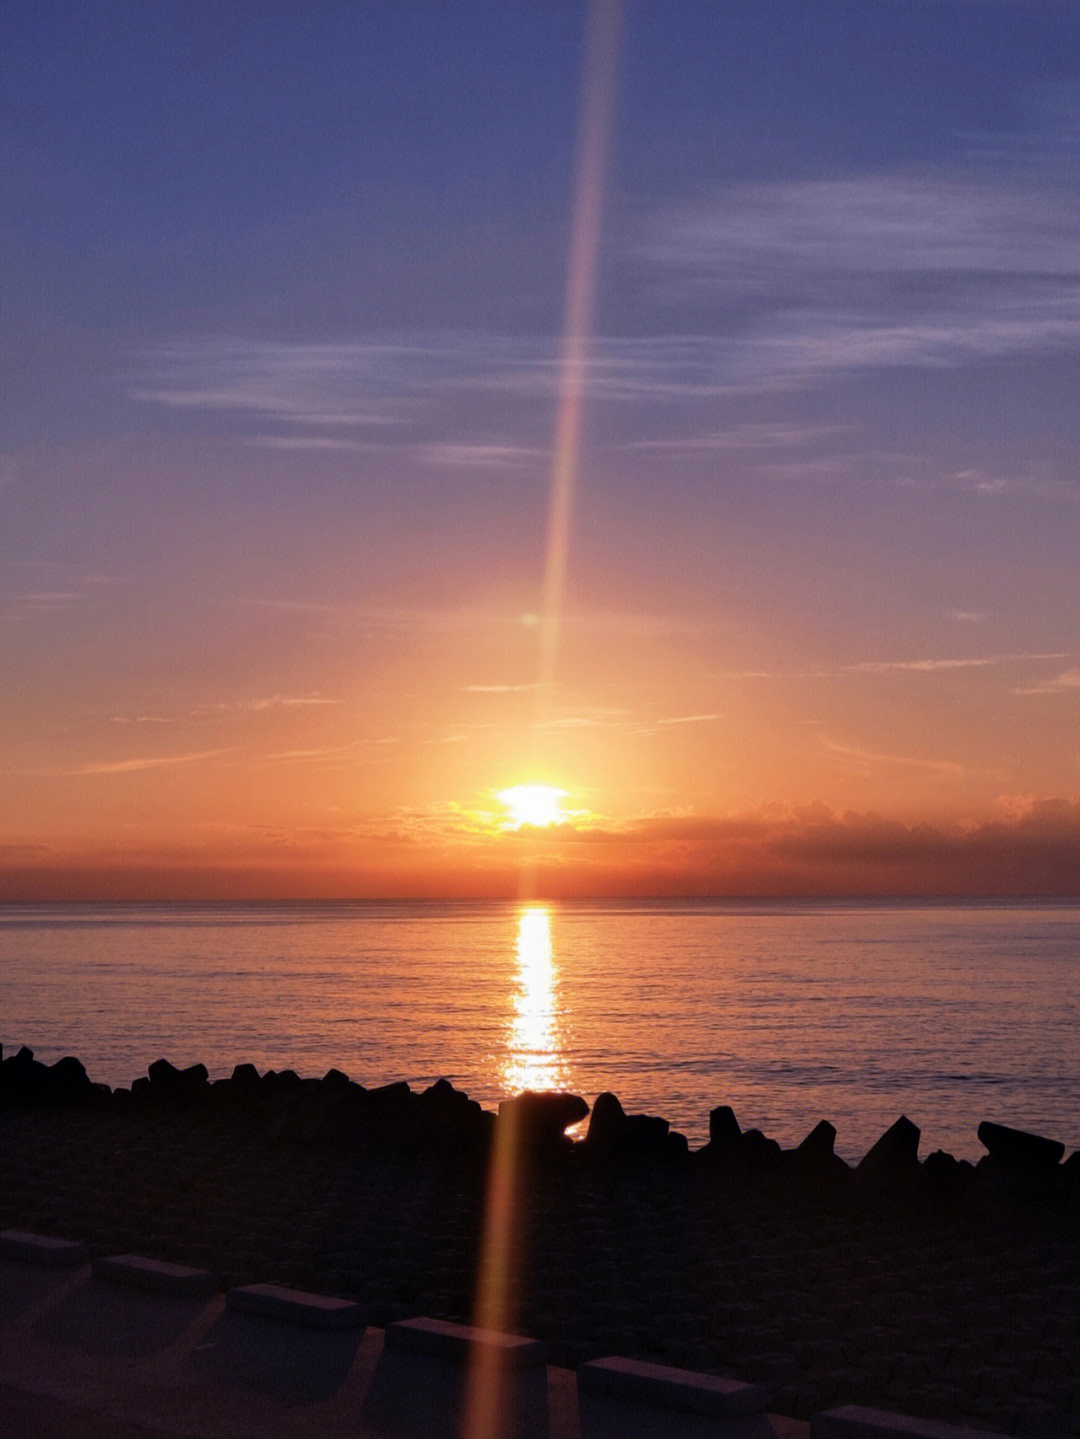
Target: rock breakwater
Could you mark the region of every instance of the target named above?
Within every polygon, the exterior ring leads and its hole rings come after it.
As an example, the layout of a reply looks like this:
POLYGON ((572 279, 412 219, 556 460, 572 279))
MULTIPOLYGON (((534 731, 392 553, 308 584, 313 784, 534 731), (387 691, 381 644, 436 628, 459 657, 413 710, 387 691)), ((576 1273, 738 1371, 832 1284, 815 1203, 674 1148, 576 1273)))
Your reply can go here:
POLYGON ((836 1402, 859 1403, 1018 1433, 1080 1433, 1080 1382, 1075 1363, 1075 1321, 1080 1308, 1080 1161, 1050 1141, 986 1121, 984 1159, 974 1165, 939 1152, 920 1158, 918 1127, 901 1117, 855 1166, 834 1154, 835 1129, 823 1119, 800 1144, 787 1150, 721 1105, 711 1112, 708 1144, 694 1150, 659 1116, 628 1114, 614 1095, 601 1095, 590 1110, 579 1096, 519 1096, 493 1114, 443 1080, 419 1092, 402 1083, 367 1089, 335 1069, 319 1080, 239 1065, 229 1078, 211 1081, 204 1067, 158 1061, 127 1089, 96 1085, 76 1059, 45 1066, 24 1049, 0 1064, 0 1225, 78 1239, 93 1257, 130 1251, 215 1270, 231 1284, 275 1284, 358 1301, 377 1325, 424 1313, 462 1324, 473 1319, 486 1215, 488 1169, 502 1125, 513 1125, 521 1170, 512 1255, 514 1329, 545 1341, 552 1362, 571 1366, 612 1353, 734 1377, 768 1387, 775 1411, 805 1417, 836 1402), (564 1130, 587 1117, 585 1135, 572 1142, 564 1130))

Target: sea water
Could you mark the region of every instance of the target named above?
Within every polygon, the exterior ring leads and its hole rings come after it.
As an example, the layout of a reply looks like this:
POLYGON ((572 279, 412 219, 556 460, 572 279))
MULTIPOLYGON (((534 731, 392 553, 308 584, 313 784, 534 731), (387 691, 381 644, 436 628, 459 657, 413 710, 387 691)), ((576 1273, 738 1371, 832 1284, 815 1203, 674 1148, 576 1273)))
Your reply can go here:
POLYGON ((857 1159, 901 1112, 922 1128, 922 1153, 940 1146, 961 1157, 978 1158, 977 1124, 984 1118, 1028 1128, 1080 1147, 1080 904, 944 905, 683 902, 489 905, 366 903, 150 906, 10 906, 0 909, 0 1034, 6 1054, 25 1042, 46 1062, 74 1053, 97 1081, 126 1086, 160 1055, 181 1066, 201 1061, 219 1078, 240 1061, 317 1077, 333 1065, 368 1087, 403 1079, 420 1088, 443 1075, 487 1106, 523 1088, 570 1088, 592 1101, 601 1090, 614 1090, 629 1111, 663 1115, 695 1145, 706 1140, 710 1107, 731 1103, 739 1120, 791 1146, 824 1117, 837 1125, 839 1153, 857 1159))

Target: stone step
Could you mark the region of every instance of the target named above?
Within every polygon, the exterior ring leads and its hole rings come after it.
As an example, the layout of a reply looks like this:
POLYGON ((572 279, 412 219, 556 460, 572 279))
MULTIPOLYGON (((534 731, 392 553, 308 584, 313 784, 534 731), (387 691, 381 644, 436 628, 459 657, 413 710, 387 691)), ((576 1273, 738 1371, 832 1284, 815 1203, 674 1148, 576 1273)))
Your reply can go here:
POLYGON ((221 1288, 219 1276, 207 1270, 189 1267, 132 1254, 124 1254, 96 1260, 92 1269, 95 1277, 114 1283, 143 1290, 180 1297, 209 1295, 221 1288))
POLYGON ((80 1243, 19 1230, 8 1230, 0 1233, 0 1255, 39 1265, 53 1267, 75 1267, 84 1263, 87 1257, 86 1246, 80 1243))
POLYGON ((860 1406, 844 1406, 815 1415, 810 1421, 810 1439, 1004 1439, 1003 1435, 885 1411, 880 1411, 860 1406))
POLYGON ((361 1329, 365 1327, 363 1312, 358 1303, 268 1284, 256 1284, 232 1289, 227 1292, 226 1304, 229 1310, 274 1319, 307 1327, 328 1330, 361 1329))
POLYGON ((766 1392, 758 1386, 707 1374, 615 1356, 584 1363, 577 1371, 579 1396, 604 1396, 708 1415, 717 1418, 732 1418, 764 1412, 767 1400, 766 1392))
POLYGON ((544 1346, 538 1341, 485 1329, 422 1317, 392 1323, 386 1330, 385 1348, 464 1364, 473 1353, 481 1352, 490 1358, 496 1358, 509 1369, 542 1368, 546 1362, 544 1346))

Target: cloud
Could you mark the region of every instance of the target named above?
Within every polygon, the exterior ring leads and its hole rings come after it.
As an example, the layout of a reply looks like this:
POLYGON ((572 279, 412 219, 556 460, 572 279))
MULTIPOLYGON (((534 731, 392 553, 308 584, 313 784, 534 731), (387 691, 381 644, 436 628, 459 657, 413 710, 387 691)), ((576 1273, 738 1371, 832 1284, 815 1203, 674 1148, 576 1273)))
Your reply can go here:
POLYGON ((133 773, 159 768, 190 764, 218 758, 232 752, 229 748, 216 749, 162 756, 132 758, 118 761, 94 761, 68 767, 23 772, 37 775, 79 777, 133 773))
POLYGON ((838 372, 888 365, 941 366, 986 358, 1074 350, 1080 343, 1080 216, 1071 187, 1030 186, 1011 176, 982 179, 938 174, 872 174, 835 179, 730 185, 707 199, 664 209, 650 217, 640 242, 639 257, 693 304, 707 297, 730 311, 727 342, 716 349, 714 379, 742 389, 798 387, 838 372))
POLYGON ((631 442, 622 449, 679 454, 699 451, 714 452, 750 451, 811 447, 851 430, 848 425, 802 425, 768 422, 740 423, 703 434, 631 442))
POLYGON ((287 709, 332 706, 340 705, 341 701, 317 692, 309 695, 290 695, 280 694, 248 700, 226 701, 194 709, 190 713, 194 715, 240 711, 259 713, 281 708, 287 709))
POLYGON ((1035 695, 1080 693, 1080 668, 1072 668, 1065 671, 1056 677, 1041 685, 1015 689, 1014 693, 1022 695, 1035 695))
MULTIPOLYGON (((509 336, 460 330, 398 335, 373 334, 331 344, 257 340, 220 336, 181 340, 146 351, 139 359, 141 377, 129 379, 129 395, 136 400, 175 408, 240 414, 308 429, 399 425, 434 415, 463 393, 508 395, 549 404, 558 392, 558 336, 509 336)), ((640 338, 598 337, 591 342, 582 375, 583 390, 591 399, 614 401, 667 401, 716 395, 728 387, 716 382, 718 343, 699 334, 640 338)), ((420 447, 421 457, 438 464, 485 465, 528 462, 544 453, 515 445, 450 441, 420 447)), ((275 449, 345 449, 364 448, 364 442, 332 436, 276 434, 253 441, 275 449)))
POLYGON ((826 897, 1049 896, 1075 899, 1080 868, 1080 798, 1052 797, 1009 802, 999 815, 950 826, 907 822, 872 812, 835 812, 822 803, 791 809, 775 805, 728 815, 654 813, 617 825, 580 814, 573 824, 512 833, 492 826, 493 815, 451 804, 306 827, 218 826, 220 837, 148 851, 135 847, 42 856, 10 850, 0 868, 0 898, 76 898, 439 896, 513 898, 519 895, 523 864, 528 866, 537 899, 606 896, 826 897))
MULTIPOLYGON (((723 679, 818 679, 863 674, 905 674, 922 675, 986 669, 1020 664, 1043 663, 1067 658, 1068 651, 1050 652, 1017 652, 980 656, 921 657, 912 659, 867 660, 833 667, 822 667, 809 670, 731 670, 718 672, 717 677, 723 679)), ((986 616, 974 615, 971 619, 982 619, 986 616)))
POLYGON ((261 448, 294 452, 359 453, 384 453, 388 447, 384 445, 322 435, 300 435, 288 436, 276 435, 255 438, 248 443, 261 448))
POLYGON ((499 684, 472 684, 462 687, 462 692, 476 694, 495 694, 518 693, 530 691, 540 688, 538 682, 531 683, 499 684))
POLYGON ((965 773, 964 767, 956 762, 937 760, 901 754, 873 752, 832 741, 823 735, 820 742, 832 753, 851 758, 864 764, 912 767, 931 770, 939 773, 960 776, 965 773))
POLYGON ((116 714, 111 717, 111 722, 117 724, 167 724, 190 718, 203 719, 209 716, 240 713, 264 713, 280 709, 300 709, 336 706, 343 702, 317 692, 309 695, 292 695, 280 694, 252 699, 223 701, 199 705, 182 712, 170 714, 138 714, 132 715, 116 714))
POLYGON ((924 673, 991 667, 1018 663, 1043 662, 1064 658, 1066 652, 1019 652, 976 657, 923 658, 912 660, 870 661, 841 666, 836 673, 883 673, 901 671, 924 673))
POLYGON ((501 443, 473 444, 455 442, 425 445, 419 449, 420 457, 427 462, 435 465, 472 470, 484 470, 518 468, 546 457, 546 452, 538 449, 501 443))
MULTIPOLYGON (((532 630, 539 626, 539 617, 535 613, 476 608, 438 609, 415 609, 365 606, 340 602, 264 597, 253 597, 242 603, 271 615, 306 617, 354 625, 360 628, 400 633, 429 634, 532 630)), ((677 614, 622 611, 577 610, 561 616, 560 623, 565 631, 593 635, 617 635, 624 638, 714 633, 721 622, 677 614)))

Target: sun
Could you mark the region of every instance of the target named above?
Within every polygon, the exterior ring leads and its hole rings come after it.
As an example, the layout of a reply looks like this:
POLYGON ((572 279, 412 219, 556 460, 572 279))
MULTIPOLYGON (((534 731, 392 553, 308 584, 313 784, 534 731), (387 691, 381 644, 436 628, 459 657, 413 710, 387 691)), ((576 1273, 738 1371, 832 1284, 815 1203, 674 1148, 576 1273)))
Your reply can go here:
POLYGON ((509 812, 510 825, 514 828, 525 826, 545 827, 561 823, 566 819, 560 804, 567 792, 557 787, 531 784, 515 786, 499 791, 496 796, 509 812))

